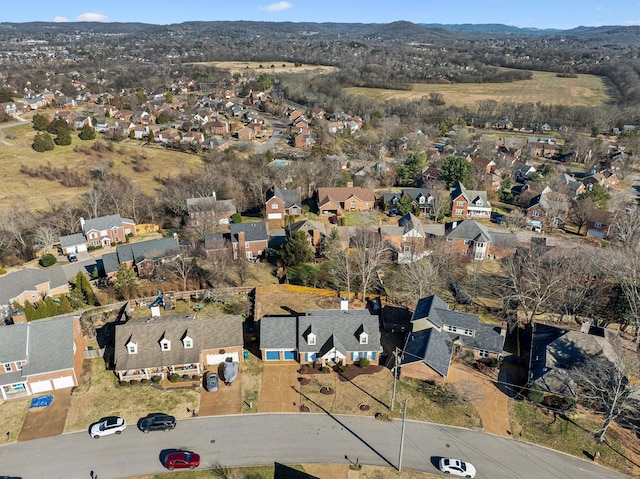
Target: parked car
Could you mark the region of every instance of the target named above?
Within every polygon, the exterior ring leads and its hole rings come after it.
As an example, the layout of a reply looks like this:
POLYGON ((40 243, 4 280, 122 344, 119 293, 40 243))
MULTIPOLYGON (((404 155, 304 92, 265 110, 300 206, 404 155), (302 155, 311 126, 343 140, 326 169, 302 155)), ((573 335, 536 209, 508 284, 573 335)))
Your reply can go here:
POLYGON ((197 453, 189 451, 176 451, 166 455, 164 459, 164 465, 168 470, 181 469, 194 469, 200 465, 200 457, 197 453))
POLYGON ((440 471, 446 474, 451 474, 463 477, 470 478, 474 478, 476 474, 476 470, 474 466, 470 463, 462 461, 457 459, 451 458, 441 458, 439 462, 439 467, 440 471))
POLYGON ((68 261, 71 262, 77 262, 78 260, 78 259, 75 253, 68 253, 67 256, 68 261))
POLYGON ((219 383, 219 378, 217 373, 212 371, 206 371, 204 378, 204 386, 206 390, 210 392, 214 392, 218 391, 219 383))
POLYGON ((175 428, 176 426, 176 420, 174 416, 169 415, 162 413, 153 413, 140 420, 139 425, 140 430, 145 433, 149 433, 151 431, 157 431, 161 430, 167 432, 175 428))
POLYGON ((103 436, 114 434, 121 434, 125 430, 127 425, 125 419, 120 417, 109 417, 91 426, 89 434, 92 438, 97 439, 103 436))

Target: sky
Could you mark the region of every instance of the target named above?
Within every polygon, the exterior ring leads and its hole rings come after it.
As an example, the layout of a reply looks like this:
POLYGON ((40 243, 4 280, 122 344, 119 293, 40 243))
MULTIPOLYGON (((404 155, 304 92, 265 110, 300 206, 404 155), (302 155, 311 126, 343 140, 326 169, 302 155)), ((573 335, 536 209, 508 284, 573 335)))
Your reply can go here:
POLYGON ((169 24, 190 21, 245 20, 258 21, 293 22, 386 23, 403 20, 419 23, 434 23, 449 24, 470 23, 477 24, 498 23, 520 27, 570 29, 579 26, 625 25, 640 25, 640 0, 403 0, 217 0, 159 0, 148 2, 125 0, 108 0, 101 2, 89 2, 85 0, 32 0, 26 1, 2 0, 8 4, 1 9, 0 22, 23 22, 40 21, 59 22, 82 21, 119 22, 137 22, 155 24, 169 24))

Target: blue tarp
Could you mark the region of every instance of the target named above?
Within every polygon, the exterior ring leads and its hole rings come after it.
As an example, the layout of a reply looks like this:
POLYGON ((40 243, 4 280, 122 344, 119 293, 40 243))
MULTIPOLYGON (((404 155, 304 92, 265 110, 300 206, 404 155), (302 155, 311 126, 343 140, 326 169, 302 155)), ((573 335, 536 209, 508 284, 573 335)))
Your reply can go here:
POLYGON ((54 398, 50 395, 34 398, 31 401, 30 408, 46 407, 50 405, 53 399, 54 398))

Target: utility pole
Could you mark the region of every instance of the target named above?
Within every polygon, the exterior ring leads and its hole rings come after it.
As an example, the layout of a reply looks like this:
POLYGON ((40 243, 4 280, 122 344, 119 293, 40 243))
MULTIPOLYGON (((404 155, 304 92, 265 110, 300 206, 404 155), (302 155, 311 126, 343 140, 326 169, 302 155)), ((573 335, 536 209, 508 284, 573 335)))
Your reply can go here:
POLYGON ((399 454, 398 469, 399 473, 402 469, 402 464, 403 452, 405 432, 406 416, 406 412, 408 399, 405 399, 404 402, 403 416, 402 421, 401 436, 399 454))
POLYGON ((399 349, 400 348, 396 347, 393 354, 395 359, 394 363, 393 372, 393 385, 392 396, 391 400, 390 411, 394 410, 396 392, 397 374, 399 370, 399 349))

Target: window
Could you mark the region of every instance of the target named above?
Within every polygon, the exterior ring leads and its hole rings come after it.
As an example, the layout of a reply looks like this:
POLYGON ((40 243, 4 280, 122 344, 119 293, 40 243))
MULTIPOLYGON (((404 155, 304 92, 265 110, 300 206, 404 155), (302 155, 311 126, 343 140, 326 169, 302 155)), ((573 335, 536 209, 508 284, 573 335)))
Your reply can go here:
POLYGON ((475 204, 477 205, 475 206, 483 206, 483 201, 480 199, 478 199, 475 204))
POLYGON ((472 244, 472 240, 467 240, 469 239, 465 240, 464 239, 464 244, 466 245, 470 245, 472 244))
POLYGON ((189 337, 185 337, 183 341, 184 347, 184 348, 189 349, 191 349, 193 346, 193 340, 189 337))
POLYGON ((461 209, 456 209, 455 211, 455 215, 458 216, 462 216, 464 213, 465 212, 461 209))
POLYGON ((90 234, 90 238, 93 239, 97 238, 98 234, 97 236, 97 233, 93 232, 90 234))
POLYGON ((253 258, 253 255, 251 251, 247 251, 245 254, 247 259, 249 259, 253 258))
POLYGON ((163 351, 170 351, 171 347, 170 340, 163 338, 160 343, 162 352, 163 351))
POLYGON ((445 325, 445 329, 450 332, 454 332, 453 333, 457 332, 457 328, 454 326, 449 325, 445 325))
POLYGON ((307 337, 307 341, 308 345, 316 345, 316 335, 313 333, 309 333, 307 337))
POLYGON ((594 228, 600 228, 602 227, 602 223, 600 222, 595 222, 594 226, 596 227, 594 228))
POLYGON ((464 207, 465 206, 465 202, 463 201, 458 201, 457 203, 456 201, 456 206, 460 207, 464 207))
POLYGON ((532 212, 531 216, 535 217, 539 217, 541 216, 541 212, 536 210, 532 211, 532 212))
POLYGON ((479 357, 484 358, 488 358, 489 356, 489 352, 485 350, 480 350, 478 353, 479 357))
POLYGON ((136 354, 137 352, 137 344, 132 342, 131 342, 127 344, 127 349, 129 354, 136 354))
POLYGON ((360 344, 368 344, 368 335, 364 332, 360 334, 360 344))
POLYGON ((249 248, 250 246, 248 242, 245 242, 245 249, 249 248))
POLYGON ((425 202, 425 197, 420 197, 419 200, 419 204, 424 204, 425 202))
POLYGON ((353 201, 351 203, 351 208, 354 209, 356 208, 356 203, 357 202, 353 201))
POLYGON ((5 363, 4 366, 5 372, 11 372, 12 368, 11 369, 11 364, 9 363, 5 363))
POLYGON ((474 336, 474 331, 470 329, 465 329, 464 332, 465 335, 470 336, 474 336))
MULTIPOLYGON (((16 362, 17 369, 20 371, 23 369, 23 361, 20 361, 16 362)), ((75 348, 75 344, 74 342, 74 346, 75 348)), ((75 351, 74 352, 75 354, 75 351)))
POLYGON ((271 207, 274 211, 275 210, 279 209, 279 205, 278 204, 274 202, 275 203, 272 203, 271 207))

